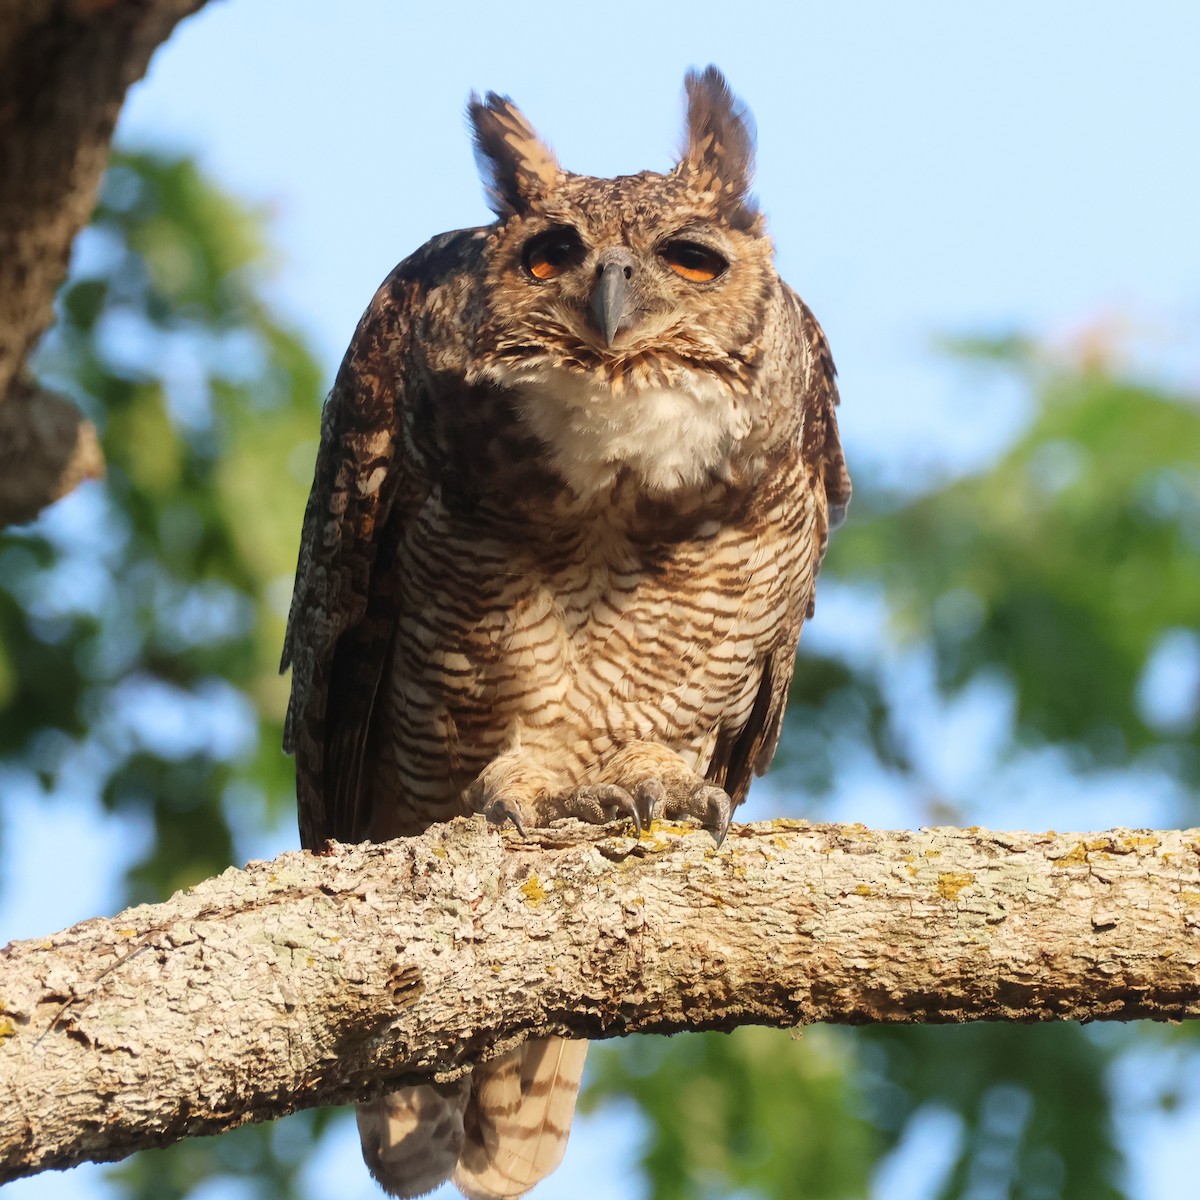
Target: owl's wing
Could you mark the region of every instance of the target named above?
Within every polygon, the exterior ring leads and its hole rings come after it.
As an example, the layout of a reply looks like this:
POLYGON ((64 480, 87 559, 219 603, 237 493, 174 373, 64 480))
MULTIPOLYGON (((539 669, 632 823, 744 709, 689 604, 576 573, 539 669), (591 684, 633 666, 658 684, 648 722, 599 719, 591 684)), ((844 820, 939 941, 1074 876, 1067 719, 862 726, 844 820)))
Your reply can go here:
POLYGON ((808 570, 790 620, 777 636, 775 647, 762 664, 759 687, 747 724, 723 734, 718 740, 707 775, 726 789, 736 806, 745 796, 753 776, 765 773, 778 745, 802 622, 813 615, 816 578, 827 547, 830 531, 843 521, 851 496, 851 483, 839 437, 836 416, 838 398, 836 371, 827 340, 815 317, 796 293, 784 286, 801 352, 795 358, 806 365, 801 379, 797 380, 804 419, 800 449, 800 478, 811 491, 810 519, 801 536, 812 538, 808 570))
POLYGON ((803 460, 813 469, 820 484, 817 519, 820 553, 814 567, 814 579, 827 545, 829 532, 844 521, 851 497, 852 486, 840 440, 836 415, 839 398, 836 380, 836 370, 828 342, 821 327, 807 306, 795 293, 788 289, 804 337, 810 349, 811 359, 805 402, 806 415, 802 445, 803 460))
POLYGON ((316 849, 328 839, 361 841, 370 817, 367 749, 375 704, 396 623, 395 576, 389 568, 399 542, 430 486, 431 463, 413 439, 414 416, 433 402, 425 366, 431 356, 465 363, 465 308, 479 274, 484 230, 465 230, 437 237, 401 263, 381 286, 360 321, 324 407, 314 480, 304 517, 298 565, 281 667, 293 671, 283 748, 296 755, 299 818, 302 845, 316 849))

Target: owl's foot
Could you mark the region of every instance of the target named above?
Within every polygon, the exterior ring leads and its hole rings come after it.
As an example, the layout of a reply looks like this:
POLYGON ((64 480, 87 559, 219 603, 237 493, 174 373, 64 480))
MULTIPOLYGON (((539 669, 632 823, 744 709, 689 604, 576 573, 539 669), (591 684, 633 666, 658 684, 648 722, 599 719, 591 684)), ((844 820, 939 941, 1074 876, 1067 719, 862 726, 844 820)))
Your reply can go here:
POLYGON ((489 823, 499 826, 511 822, 522 835, 568 816, 599 825, 625 818, 631 819, 639 836, 654 819, 692 818, 711 831, 718 846, 723 842, 732 819, 734 803, 723 789, 694 772, 676 752, 652 743, 635 742, 625 746, 604 763, 597 779, 575 787, 563 775, 545 768, 519 750, 503 754, 486 767, 466 791, 465 799, 473 811, 484 814, 489 823))
POLYGON ((487 767, 466 791, 466 800, 473 810, 483 814, 491 824, 500 826, 510 821, 525 838, 532 829, 546 826, 556 819, 574 817, 599 826, 623 818, 632 819, 639 835, 642 829, 641 815, 630 792, 619 785, 604 782, 573 786, 561 775, 545 769, 518 751, 502 755, 487 767))
POLYGON ((547 824, 556 814, 551 811, 550 798, 563 791, 564 779, 517 751, 502 755, 489 764, 466 790, 464 798, 473 811, 484 815, 490 824, 501 826, 510 820, 524 838, 530 830, 547 824))
POLYGON ((717 846, 723 843, 732 820, 733 802, 724 789, 687 771, 688 778, 656 776, 645 779, 638 785, 634 795, 635 803, 647 824, 656 819, 693 818, 712 833, 717 846))
POLYGON ((664 747, 651 743, 632 743, 615 754, 604 766, 601 776, 603 780, 614 782, 632 795, 636 823, 640 829, 655 819, 692 818, 711 831, 718 846, 723 842, 732 819, 734 804, 725 790, 694 772, 678 754, 664 747))
POLYGON ((642 833, 644 808, 640 808, 633 794, 619 785, 608 783, 585 784, 576 788, 565 797, 563 803, 564 815, 569 815, 593 824, 605 824, 623 818, 631 818, 639 837, 642 833))

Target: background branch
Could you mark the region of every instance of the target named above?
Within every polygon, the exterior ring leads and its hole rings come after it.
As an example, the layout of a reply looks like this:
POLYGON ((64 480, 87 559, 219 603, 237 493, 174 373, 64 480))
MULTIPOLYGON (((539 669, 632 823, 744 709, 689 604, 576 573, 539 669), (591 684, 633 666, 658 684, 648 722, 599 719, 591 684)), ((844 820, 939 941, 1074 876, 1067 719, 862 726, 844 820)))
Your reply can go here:
POLYGON ((39 398, 23 379, 24 364, 31 348, 51 322, 54 292, 65 275, 71 243, 91 214, 118 112, 127 88, 143 75, 151 55, 180 19, 202 7, 203 0, 9 0, 0 13, 0 480, 0 525, 27 520, 85 478, 100 473, 101 461, 94 429, 63 397, 39 398))
POLYGON ((1200 1015, 1200 831, 1033 834, 941 829, 894 833, 784 821, 736 827, 719 851, 706 833, 660 823, 641 841, 569 823, 527 841, 460 820, 384 846, 337 847, 323 857, 296 852, 224 874, 162 903, 81 924, 51 938, 14 943, 0 954, 0 1099, 10 1116, 0 1136, 0 1181, 89 1159, 101 1160, 317 1105, 350 1101, 400 1078, 444 1077, 529 1035, 556 1032, 603 1038, 634 1032, 833 1022, 1181 1018, 1200 1015))

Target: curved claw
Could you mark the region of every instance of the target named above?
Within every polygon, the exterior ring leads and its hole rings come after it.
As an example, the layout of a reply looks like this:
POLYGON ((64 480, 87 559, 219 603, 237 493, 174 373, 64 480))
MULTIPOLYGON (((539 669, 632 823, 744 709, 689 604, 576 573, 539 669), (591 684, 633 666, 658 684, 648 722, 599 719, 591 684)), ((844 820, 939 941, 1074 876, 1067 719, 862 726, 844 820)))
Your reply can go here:
POLYGON ((528 834, 519 805, 503 796, 496 796, 484 809, 484 814, 489 824, 499 827, 507 821, 511 821, 522 838, 528 838, 528 834))
POLYGON ((641 816, 641 823, 649 827, 654 820, 664 818, 667 814, 667 794, 665 785, 660 777, 651 777, 641 781, 637 786, 634 793, 634 803, 641 816))
POLYGON ((696 813, 702 824, 712 832, 716 845, 721 846, 727 834, 732 821, 733 807, 731 799, 724 789, 716 785, 706 784, 695 791, 691 799, 696 808, 696 813))

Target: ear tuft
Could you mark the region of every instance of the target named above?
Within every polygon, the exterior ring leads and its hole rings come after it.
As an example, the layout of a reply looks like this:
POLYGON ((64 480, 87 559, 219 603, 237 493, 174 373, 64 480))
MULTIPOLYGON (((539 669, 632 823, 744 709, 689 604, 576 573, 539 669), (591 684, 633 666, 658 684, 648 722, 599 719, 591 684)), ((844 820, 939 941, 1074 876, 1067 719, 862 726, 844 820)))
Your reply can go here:
POLYGON ((690 71, 686 77, 687 111, 684 144, 677 171, 696 175, 702 187, 717 194, 719 205, 732 213, 737 209, 751 223, 758 213, 750 191, 753 174, 755 136, 752 116, 732 91, 719 69, 711 65, 702 72, 690 71))
POLYGON ((560 172, 555 154, 538 136, 519 109, 506 97, 489 92, 483 100, 473 93, 468 104, 468 118, 473 128, 476 162, 492 209, 500 218, 527 210, 532 202, 546 195, 557 182, 560 172))

